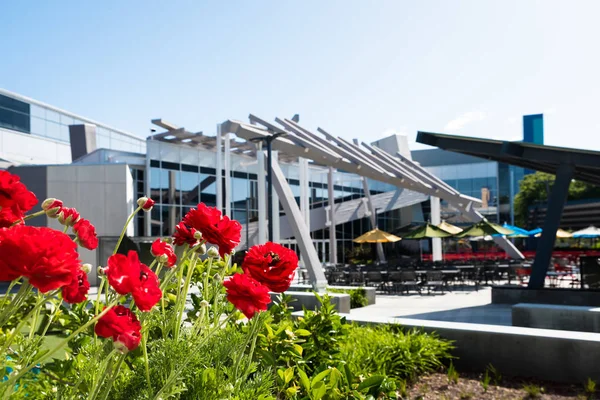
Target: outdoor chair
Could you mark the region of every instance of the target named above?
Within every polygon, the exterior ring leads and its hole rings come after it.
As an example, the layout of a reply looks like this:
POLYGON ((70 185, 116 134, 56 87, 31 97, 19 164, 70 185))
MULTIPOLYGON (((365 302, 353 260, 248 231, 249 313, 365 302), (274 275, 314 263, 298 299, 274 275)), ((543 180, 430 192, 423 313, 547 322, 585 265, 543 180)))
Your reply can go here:
POLYGON ((368 286, 372 286, 378 288, 383 288, 384 280, 383 282, 382 273, 379 271, 367 271, 366 274, 365 284, 368 286))
POLYGON ((405 290, 407 295, 411 289, 421 292, 421 284, 418 279, 415 270, 411 270, 400 271, 400 281, 398 285, 401 293, 405 290))
POLYGON ((349 284, 352 286, 363 286, 365 282, 364 281, 364 277, 362 272, 360 271, 350 271, 349 274, 349 284))
POLYGON ((436 271, 430 270, 432 271, 426 271, 426 280, 424 284, 427 288, 430 294, 432 290, 434 291, 437 289, 443 293, 446 287, 446 283, 444 280, 442 271, 436 271))

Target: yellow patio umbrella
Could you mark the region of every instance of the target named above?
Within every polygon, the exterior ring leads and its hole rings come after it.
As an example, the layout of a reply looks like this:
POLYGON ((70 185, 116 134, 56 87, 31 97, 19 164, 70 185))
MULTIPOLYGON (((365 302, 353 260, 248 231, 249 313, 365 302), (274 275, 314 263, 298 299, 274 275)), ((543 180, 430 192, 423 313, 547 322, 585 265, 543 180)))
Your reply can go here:
POLYGON ((461 228, 454 225, 447 223, 445 220, 436 226, 439 228, 449 233, 454 235, 459 233, 463 231, 461 228))
POLYGON ((377 228, 364 234, 353 240, 356 243, 381 243, 396 242, 402 239, 401 238, 392 234, 382 231, 377 228))
MULTIPOLYGON (((558 229, 556 233, 556 238, 562 239, 563 238, 571 238, 573 235, 570 233, 564 230, 560 229, 558 229)), ((541 233, 539 233, 534 236, 536 237, 540 237, 541 235, 541 233)))

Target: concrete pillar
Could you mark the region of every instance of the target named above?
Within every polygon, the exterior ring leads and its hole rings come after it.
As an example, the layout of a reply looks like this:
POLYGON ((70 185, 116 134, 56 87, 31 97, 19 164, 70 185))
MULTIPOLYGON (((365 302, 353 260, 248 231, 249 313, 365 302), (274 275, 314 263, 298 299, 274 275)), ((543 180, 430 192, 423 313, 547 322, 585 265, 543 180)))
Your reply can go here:
POLYGON ((222 177, 223 161, 221 146, 222 140, 221 125, 217 123, 217 130, 215 146, 216 162, 216 206, 218 210, 222 211, 223 199, 222 177))
MULTIPOLYGON (((300 157, 298 161, 299 174, 300 194, 300 210, 303 218, 310 233, 310 194, 309 179, 308 160, 300 157)), ((303 255, 301 254, 300 263, 305 266, 306 263, 303 255)))
POLYGON ((230 142, 230 133, 223 134, 224 146, 224 160, 225 182, 225 186, 224 190, 225 196, 225 215, 232 217, 231 210, 231 165, 230 142))
POLYGON ((258 208, 258 233, 256 237, 256 244, 262 244, 266 242, 267 229, 266 228, 267 213, 266 198, 266 182, 265 155, 262 149, 262 142, 256 142, 256 151, 258 166, 257 186, 258 208))
POLYGON ((73 162, 97 149, 96 140, 96 125, 90 124, 81 124, 77 125, 69 125, 70 144, 72 159, 73 162))
POLYGON ((337 244, 336 233, 335 210, 335 205, 334 182, 334 168, 329 166, 328 177, 328 195, 329 201, 328 201, 330 217, 329 218, 330 224, 329 228, 330 234, 330 253, 329 262, 332 263, 337 264, 337 244))
MULTIPOLYGON (((432 196, 430 197, 431 211, 431 223, 436 226, 441 223, 441 211, 440 198, 432 196)), ((441 238, 433 238, 432 241, 432 257, 433 261, 442 261, 442 247, 441 238)))

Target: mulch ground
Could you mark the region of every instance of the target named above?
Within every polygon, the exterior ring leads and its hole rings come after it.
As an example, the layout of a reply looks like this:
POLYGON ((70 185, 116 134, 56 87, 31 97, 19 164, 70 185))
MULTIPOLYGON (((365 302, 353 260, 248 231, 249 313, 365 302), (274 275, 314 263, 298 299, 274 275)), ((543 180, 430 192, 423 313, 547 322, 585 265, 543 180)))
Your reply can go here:
MULTIPOLYGON (((486 392, 482 386, 483 375, 461 374, 457 383, 449 383, 447 374, 437 373, 421 378, 419 382, 408 389, 409 395, 405 400, 438 400, 443 399, 478 400, 497 399, 501 400, 526 399, 546 399, 551 400, 574 399, 600 399, 599 395, 586 396, 583 384, 577 385, 561 384, 529 380, 502 378, 497 386, 490 382, 486 392), (532 388, 530 392, 540 389, 541 393, 536 396, 532 396, 523 387, 527 385, 532 388)), ((600 394, 600 386, 597 393, 600 394)))

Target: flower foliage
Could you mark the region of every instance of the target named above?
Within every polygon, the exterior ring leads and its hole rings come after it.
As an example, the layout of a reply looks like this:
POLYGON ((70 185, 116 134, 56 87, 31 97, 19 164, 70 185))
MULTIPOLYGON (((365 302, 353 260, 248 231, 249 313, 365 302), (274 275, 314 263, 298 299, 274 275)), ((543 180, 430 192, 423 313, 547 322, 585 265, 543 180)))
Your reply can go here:
POLYGON ((247 274, 235 274, 230 279, 225 281, 224 285, 227 289, 227 299, 249 319, 253 317, 256 312, 267 310, 267 306, 271 299, 267 287, 262 285, 247 274))
POLYGON ((208 207, 203 203, 199 203, 196 208, 187 213, 183 219, 183 224, 200 232, 204 241, 218 246, 221 257, 231 253, 234 248, 239 244, 241 237, 241 225, 238 221, 232 220, 227 216, 222 216, 220 211, 213 207, 208 207))
POLYGON ((168 267, 173 267, 177 261, 177 257, 171 244, 161 239, 157 239, 152 243, 151 250, 151 254, 168 267))
POLYGON ((131 294, 136 304, 141 311, 148 311, 155 305, 156 305, 162 296, 157 275, 146 265, 140 262, 137 251, 129 251, 127 256, 120 254, 114 254, 108 260, 108 265, 104 271, 108 279, 109 283, 118 294, 125 295, 131 294))
POLYGON ((134 313, 129 309, 121 305, 109 309, 107 313, 101 317, 95 327, 95 332, 98 336, 106 338, 111 338, 116 344, 120 344, 129 350, 134 350, 139 346, 141 339, 141 325, 134 313))
POLYGON ((78 243, 83 247, 90 250, 93 250, 97 248, 99 243, 95 227, 87 220, 82 218, 73 225, 73 230, 76 235, 78 243))
POLYGON ((80 303, 86 300, 90 287, 87 275, 82 269, 78 269, 72 278, 71 283, 62 287, 62 294, 63 298, 66 302, 71 304, 80 303))
POLYGON ((242 266, 245 272, 274 292, 282 293, 289 288, 294 277, 295 271, 298 265, 298 257, 294 251, 276 243, 268 242, 263 245, 257 245, 252 247, 245 256, 242 266))
POLYGON ((37 203, 37 199, 35 195, 27 189, 25 185, 21 182, 19 177, 6 171, 0 171, 0 227, 9 227, 14 223, 18 221, 22 221, 25 213, 33 208, 37 203))
POLYGON ((27 278, 30 284, 44 293, 70 284, 81 263, 77 251, 77 246, 68 235, 50 228, 18 225, 11 228, 0 229, 0 281, 11 281, 20 277, 27 278))

